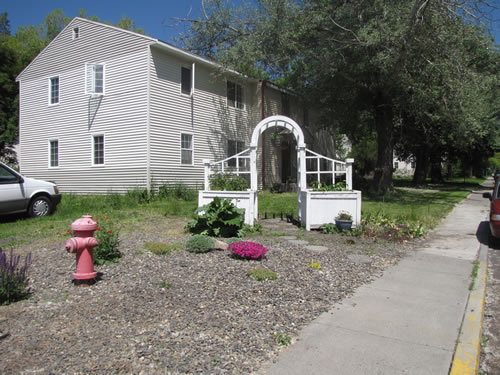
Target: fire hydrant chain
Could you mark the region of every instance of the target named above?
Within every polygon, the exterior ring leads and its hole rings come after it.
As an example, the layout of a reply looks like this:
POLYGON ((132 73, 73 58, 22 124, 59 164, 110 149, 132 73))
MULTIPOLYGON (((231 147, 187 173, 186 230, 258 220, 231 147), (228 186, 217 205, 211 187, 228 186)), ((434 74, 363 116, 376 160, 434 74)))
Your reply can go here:
POLYGON ((70 253, 76 253, 76 272, 73 273, 73 278, 78 281, 93 280, 96 278, 97 274, 94 270, 93 263, 93 250, 98 244, 98 242, 94 236, 94 233, 97 228, 97 223, 91 219, 93 217, 88 214, 72 223, 71 228, 75 237, 67 240, 65 246, 66 250, 70 253))

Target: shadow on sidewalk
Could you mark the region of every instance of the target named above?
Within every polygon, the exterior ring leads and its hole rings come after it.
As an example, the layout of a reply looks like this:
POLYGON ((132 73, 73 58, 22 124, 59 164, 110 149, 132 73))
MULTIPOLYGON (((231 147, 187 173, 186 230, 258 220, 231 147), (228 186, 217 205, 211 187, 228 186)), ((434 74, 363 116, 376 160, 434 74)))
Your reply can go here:
POLYGON ((490 234, 489 223, 488 221, 482 221, 479 225, 477 230, 476 233, 476 237, 479 242, 484 245, 494 250, 500 250, 500 239, 495 238, 490 234))

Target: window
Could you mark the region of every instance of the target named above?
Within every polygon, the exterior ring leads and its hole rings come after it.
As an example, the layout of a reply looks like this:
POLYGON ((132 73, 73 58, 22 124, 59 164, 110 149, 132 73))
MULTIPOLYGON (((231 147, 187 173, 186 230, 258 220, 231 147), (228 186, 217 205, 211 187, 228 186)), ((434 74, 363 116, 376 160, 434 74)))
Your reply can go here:
POLYGON ((243 91, 242 86, 233 82, 229 81, 227 81, 227 101, 229 106, 237 108, 242 109, 244 108, 243 101, 243 91))
POLYGON ((416 167, 416 162, 415 161, 411 161, 411 168, 415 169, 416 167))
POLYGON ((86 64, 86 94, 104 94, 104 64, 86 64))
POLYGON ((73 29, 73 40, 74 40, 79 38, 79 28, 77 27, 73 29))
POLYGON ((290 107, 289 96, 285 93, 281 93, 281 109, 282 115, 290 117, 290 107))
POLYGON ((193 136, 194 135, 190 134, 181 133, 181 164, 185 164, 192 165, 193 163, 193 136))
POLYGON ((49 104, 53 105, 54 104, 58 104, 59 102, 59 77, 53 77, 49 79, 49 104))
POLYGON ((59 157, 58 140, 51 140, 49 143, 49 166, 52 167, 58 167, 59 165, 59 157))
POLYGON ((182 93, 187 95, 191 95, 191 69, 182 66, 181 71, 181 91, 182 93))
MULTIPOLYGON (((245 149, 245 144, 243 141, 229 140, 228 141, 228 157, 235 155, 241 152, 245 149)), ((231 167, 236 167, 236 159, 230 159, 232 160, 228 160, 228 166, 231 167)), ((241 168, 245 166, 246 159, 239 159, 239 167, 241 168)))
POLYGON ((104 135, 94 135, 93 138, 93 165, 104 165, 104 135))
POLYGON ((397 162, 394 162, 394 168, 397 169, 399 168, 399 162, 395 161, 397 162))

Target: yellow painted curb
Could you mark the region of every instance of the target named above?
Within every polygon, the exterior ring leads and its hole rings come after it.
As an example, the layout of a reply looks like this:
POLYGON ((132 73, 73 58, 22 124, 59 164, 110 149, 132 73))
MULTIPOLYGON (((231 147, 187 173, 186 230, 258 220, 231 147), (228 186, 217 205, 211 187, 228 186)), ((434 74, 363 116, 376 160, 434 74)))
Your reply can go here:
POLYGON ((450 375, 475 375, 478 373, 479 363, 480 347, 482 331, 483 315, 486 292, 487 276, 487 254, 488 248, 481 247, 481 251, 478 271, 473 290, 470 292, 466 310, 452 364, 450 375), (486 258, 484 255, 484 250, 486 253, 486 258))

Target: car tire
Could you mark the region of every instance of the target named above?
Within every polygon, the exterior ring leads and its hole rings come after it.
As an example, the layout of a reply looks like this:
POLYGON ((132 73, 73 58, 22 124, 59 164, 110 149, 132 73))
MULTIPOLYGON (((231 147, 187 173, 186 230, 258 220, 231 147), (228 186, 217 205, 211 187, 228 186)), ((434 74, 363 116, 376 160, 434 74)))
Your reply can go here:
POLYGON ((46 216, 50 214, 52 210, 52 205, 51 201, 48 197, 44 196, 39 196, 32 199, 29 206, 28 213, 30 217, 37 217, 46 216))

